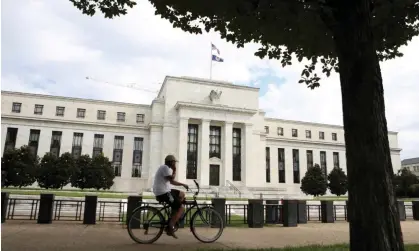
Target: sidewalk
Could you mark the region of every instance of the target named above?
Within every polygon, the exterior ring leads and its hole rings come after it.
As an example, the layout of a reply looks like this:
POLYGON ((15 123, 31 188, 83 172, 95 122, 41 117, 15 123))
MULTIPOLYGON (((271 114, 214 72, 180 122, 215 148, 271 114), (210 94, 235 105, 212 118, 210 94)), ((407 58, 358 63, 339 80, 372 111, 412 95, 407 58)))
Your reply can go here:
MULTIPOLYGON (((174 239, 164 235, 153 245, 142 245, 134 243, 128 235, 127 231, 122 225, 110 224, 103 224, 88 226, 72 223, 55 223, 48 225, 40 225, 33 223, 22 223, 9 221, 1 226, 2 230, 1 237, 2 250, 13 251, 95 251, 105 251, 109 250, 128 251, 141 250, 152 251, 171 250, 169 251, 194 250, 205 248, 222 248, 226 249, 233 248, 262 248, 305 245, 314 244, 332 244, 348 242, 348 223, 335 223, 331 224, 311 223, 292 228, 276 227, 267 227, 260 229, 238 228, 226 228, 222 236, 215 244, 203 244, 196 240, 188 229, 182 229, 177 232, 179 239, 174 239)), ((402 223, 404 243, 419 243, 419 222, 408 221, 402 223)))

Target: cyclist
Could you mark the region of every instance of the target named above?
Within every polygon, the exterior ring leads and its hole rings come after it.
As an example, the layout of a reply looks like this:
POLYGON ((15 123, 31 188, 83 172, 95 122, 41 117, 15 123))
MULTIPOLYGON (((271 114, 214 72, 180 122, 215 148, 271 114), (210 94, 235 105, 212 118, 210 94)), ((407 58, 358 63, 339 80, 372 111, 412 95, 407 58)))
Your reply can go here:
POLYGON ((174 232, 174 227, 184 212, 183 203, 185 199, 185 193, 179 190, 171 189, 171 185, 178 186, 182 186, 188 190, 188 185, 179 182, 175 180, 176 174, 176 163, 178 162, 173 155, 167 155, 165 159, 165 163, 159 167, 154 178, 153 191, 155 195, 158 202, 164 202, 171 206, 172 215, 166 231, 168 235, 178 239, 174 232))

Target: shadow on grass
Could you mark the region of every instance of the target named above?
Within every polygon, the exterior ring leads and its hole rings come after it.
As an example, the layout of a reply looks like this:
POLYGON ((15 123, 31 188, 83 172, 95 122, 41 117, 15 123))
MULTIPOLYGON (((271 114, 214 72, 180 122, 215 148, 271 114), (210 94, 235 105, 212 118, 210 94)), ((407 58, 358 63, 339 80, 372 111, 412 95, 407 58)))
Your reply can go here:
MULTIPOLYGON (((330 245, 325 246, 319 245, 315 245, 299 247, 289 247, 279 248, 259 249, 206 249, 197 249, 197 251, 349 251, 349 245, 347 244, 338 244, 336 245, 330 245)), ((405 245, 405 250, 408 251, 419 251, 419 244, 412 244, 408 245, 405 245)))

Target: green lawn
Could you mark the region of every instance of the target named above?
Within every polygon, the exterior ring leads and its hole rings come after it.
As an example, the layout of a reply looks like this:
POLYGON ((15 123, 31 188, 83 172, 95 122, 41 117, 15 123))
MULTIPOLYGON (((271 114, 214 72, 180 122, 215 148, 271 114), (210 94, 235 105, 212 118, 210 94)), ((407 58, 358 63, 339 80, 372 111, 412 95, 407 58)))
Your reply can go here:
MULTIPOLYGON (((338 245, 324 246, 316 245, 312 246, 296 247, 274 248, 268 249, 199 249, 197 250, 204 251, 349 251, 349 245, 347 244, 340 244, 338 245)), ((419 244, 415 244, 411 245, 405 245, 405 250, 408 251, 419 251, 419 244)))

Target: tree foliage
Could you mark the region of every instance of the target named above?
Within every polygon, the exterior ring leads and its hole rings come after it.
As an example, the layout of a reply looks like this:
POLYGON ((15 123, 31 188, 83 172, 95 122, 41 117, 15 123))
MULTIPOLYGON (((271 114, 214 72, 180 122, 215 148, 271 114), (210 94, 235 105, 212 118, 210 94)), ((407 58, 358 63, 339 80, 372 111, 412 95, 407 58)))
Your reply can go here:
POLYGON ((305 175, 301 181, 301 191, 307 195, 320 196, 325 194, 327 190, 327 181, 319 165, 315 164, 314 166, 310 168, 306 171, 305 175))
POLYGON ((419 178, 409 170, 405 168, 401 168, 398 172, 394 177, 394 181, 396 193, 397 196, 402 197, 408 197, 412 190, 411 187, 412 186, 416 184, 419 184, 419 178))
POLYGON ((44 156, 41 160, 37 176, 37 180, 38 184, 41 188, 52 189, 57 189, 62 188, 69 183, 71 175, 74 170, 74 159, 70 153, 63 153, 60 157, 56 157, 55 155, 48 152, 44 156))
POLYGON ((91 161, 92 161, 89 155, 85 154, 78 157, 75 162, 75 166, 73 174, 70 180, 72 187, 76 187, 82 189, 91 188, 90 184, 92 179, 94 178, 89 171, 91 167, 91 161))
POLYGON ((347 177, 343 170, 339 167, 334 167, 332 171, 329 173, 328 178, 328 187, 331 193, 335 195, 340 196, 346 194, 348 187, 348 182, 347 177))
POLYGON ((96 182, 95 184, 92 184, 94 188, 98 190, 103 189, 105 190, 110 189, 114 182, 115 175, 114 170, 109 159, 102 154, 101 154, 99 155, 98 155, 92 159, 92 172, 96 182))
MULTIPOLYGON (((334 39, 338 21, 337 13, 339 6, 335 0, 232 0, 228 1, 220 0, 208 1, 182 0, 149 0, 156 9, 156 14, 170 21, 175 28, 179 28, 190 33, 199 34, 213 30, 219 32, 221 37, 241 47, 248 43, 259 43, 261 46, 255 55, 261 58, 266 57, 279 60, 283 66, 291 65, 294 57, 300 62, 305 58, 310 61, 302 71, 300 83, 306 83, 309 88, 319 87, 320 76, 315 72, 320 65, 322 74, 330 76, 332 70, 339 72, 338 57, 334 39)), ((380 60, 392 59, 403 55, 398 49, 403 45, 419 34, 419 27, 417 23, 419 16, 419 6, 415 0, 400 0, 396 1, 380 0, 371 0, 372 24, 375 46, 380 60)), ((93 15, 100 10, 108 19, 127 13, 127 9, 135 6, 135 2, 128 0, 109 1, 87 0, 69 0, 85 14, 93 15)))
POLYGON ((13 186, 21 188, 31 185, 36 181, 36 175, 38 167, 39 162, 39 158, 31 153, 29 147, 25 145, 17 149, 6 150, 2 158, 2 167, 1 165, 2 173, 3 185, 6 187, 13 186))
POLYGON ((83 189, 89 189, 94 188, 98 190, 101 189, 110 189, 114 182, 115 175, 109 159, 102 154, 97 156, 92 159, 89 155, 81 155, 76 161, 76 162, 73 174, 71 178, 71 185, 78 188, 83 189))

